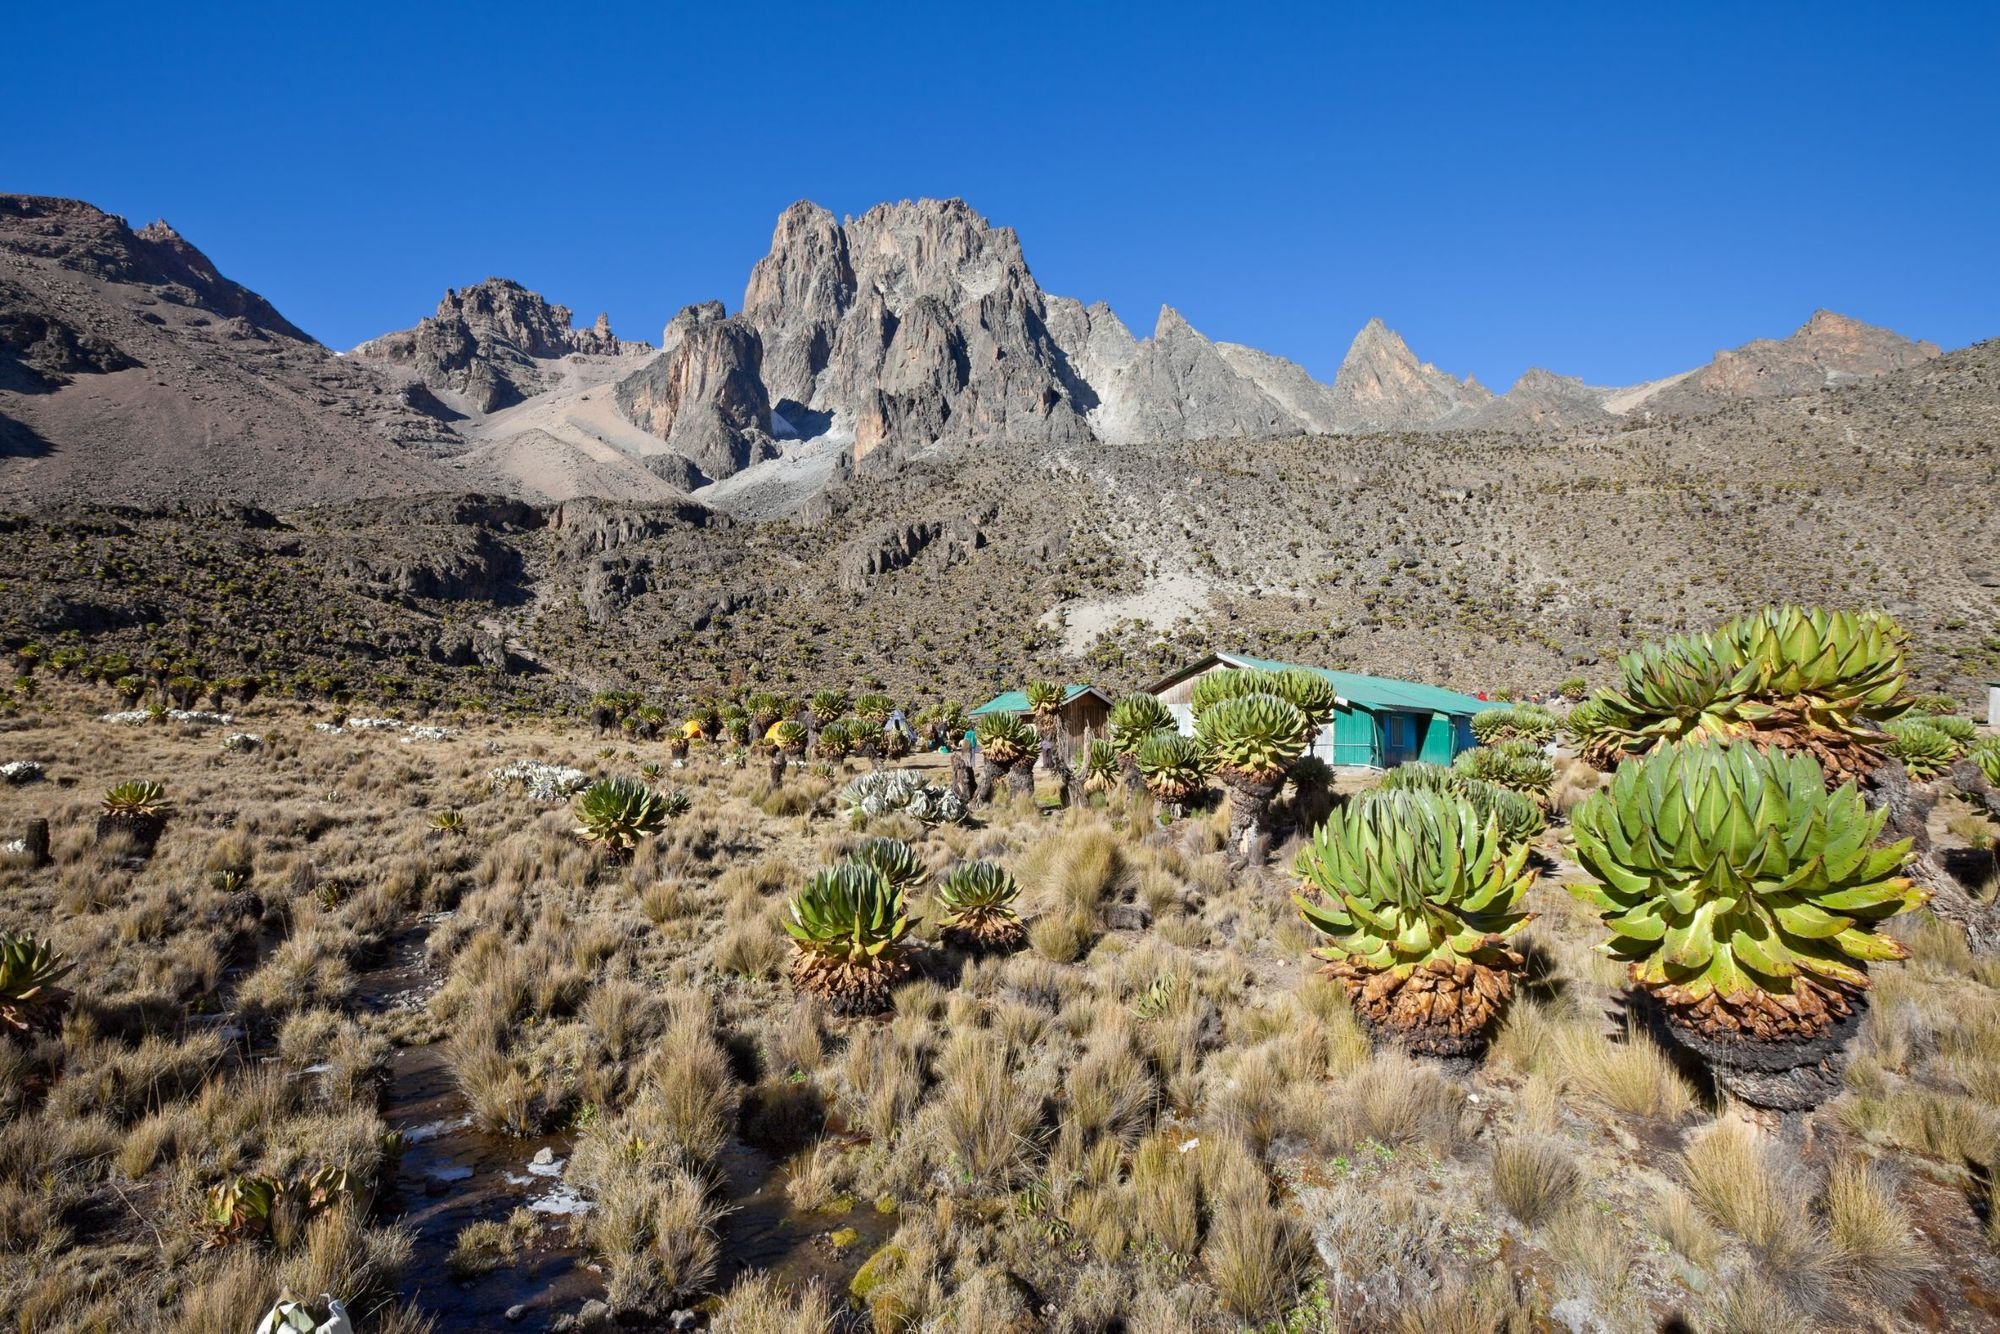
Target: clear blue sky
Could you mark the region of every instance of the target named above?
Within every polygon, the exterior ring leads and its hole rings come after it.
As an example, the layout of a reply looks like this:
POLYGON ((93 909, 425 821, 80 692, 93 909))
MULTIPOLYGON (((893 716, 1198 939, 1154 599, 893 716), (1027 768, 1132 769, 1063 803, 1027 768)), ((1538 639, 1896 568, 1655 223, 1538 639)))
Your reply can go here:
POLYGON ((1617 384, 1688 367, 1722 346, 1789 331, 1820 305, 1952 346, 2000 334, 2000 4, 1468 5, 742 5, 141 5, 14 5, 7 18, 8 122, 0 143, 0 189, 82 197, 138 223, 163 215, 232 275, 336 348, 417 320, 447 287, 502 274, 647 339, 683 303, 718 297, 734 309, 780 208, 803 196, 849 214, 888 198, 958 195, 1018 233, 1045 290, 1109 302, 1143 335, 1165 301, 1210 336, 1263 346, 1328 377, 1361 322, 1380 314, 1424 357, 1502 388, 1530 364, 1617 384))

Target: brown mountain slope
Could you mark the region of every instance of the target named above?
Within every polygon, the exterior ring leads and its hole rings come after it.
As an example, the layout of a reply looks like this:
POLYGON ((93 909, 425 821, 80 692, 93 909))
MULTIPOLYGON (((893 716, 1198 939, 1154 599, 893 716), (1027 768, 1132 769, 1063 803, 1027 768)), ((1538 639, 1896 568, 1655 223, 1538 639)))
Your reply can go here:
POLYGON ((113 502, 231 498, 285 504, 450 487, 452 478, 439 459, 459 447, 449 430, 416 410, 380 376, 338 358, 287 321, 262 298, 221 276, 209 259, 161 222, 135 232, 122 220, 75 201, 0 195, 0 502, 89 499, 113 502))
POLYGON ((1785 339, 1758 339, 1734 349, 1721 351, 1708 363, 1638 403, 1645 411, 1693 416, 1715 411, 1742 400, 1796 395, 1916 366, 1941 354, 1936 344, 1913 339, 1822 309, 1785 339))
POLYGON ((1706 418, 1533 435, 1502 431, 1276 439, 1250 451, 1228 441, 1097 449, 1012 443, 944 450, 897 468, 871 463, 792 520, 735 524, 695 505, 616 506, 590 500, 532 510, 486 501, 358 503, 301 512, 288 532, 201 516, 114 516, 122 536, 80 538, 77 524, 19 523, 0 547, 0 581, 38 591, 0 620, 0 640, 56 643, 66 631, 134 653, 213 659, 249 641, 218 628, 250 615, 279 680, 331 661, 352 682, 383 676, 449 699, 463 660, 544 664, 537 678, 480 673, 463 687, 481 693, 636 686, 668 698, 762 680, 791 688, 879 679, 901 694, 972 696, 1040 674, 1125 689, 1214 646, 1481 689, 1548 686, 1572 673, 1605 679, 1617 654, 1650 634, 1708 626, 1751 605, 1782 600, 1890 608, 1912 632, 1923 682, 1964 693, 2000 666, 2000 515, 1979 500, 2000 468, 2000 341, 1858 384, 1736 406, 1706 418))

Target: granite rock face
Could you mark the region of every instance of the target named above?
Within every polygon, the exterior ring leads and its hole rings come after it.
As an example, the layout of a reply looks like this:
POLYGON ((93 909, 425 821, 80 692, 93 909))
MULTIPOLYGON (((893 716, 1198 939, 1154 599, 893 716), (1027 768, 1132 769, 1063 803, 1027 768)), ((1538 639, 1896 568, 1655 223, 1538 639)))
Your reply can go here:
POLYGON ((726 316, 719 301, 684 308, 664 329, 661 354, 616 385, 615 398, 621 414, 666 443, 677 457, 686 460, 708 481, 727 477, 771 453, 771 408, 762 377, 762 344, 756 329, 744 318, 726 316))
POLYGON ((518 403, 549 388, 549 379, 540 363, 575 354, 617 356, 628 347, 611 332, 607 316, 600 314, 591 329, 573 329, 571 309, 548 303, 542 296, 509 279, 489 278, 468 288, 448 290, 434 314, 410 330, 389 334, 363 344, 353 351, 359 359, 407 365, 430 390, 455 395, 474 411, 486 414, 518 403))
POLYGON ((1371 319, 1354 339, 1335 376, 1331 389, 1340 430, 1353 432, 1439 429, 1464 424, 1493 399, 1492 393, 1470 376, 1462 381, 1415 356, 1401 337, 1379 319, 1371 319))
POLYGON ((1087 441, 1085 393, 1048 328, 1047 300, 1030 274, 1012 229, 992 227, 959 199, 883 205, 842 223, 816 204, 796 203, 779 218, 770 253, 753 268, 741 315, 758 331, 766 350, 765 384, 773 406, 795 434, 828 431, 850 438, 857 460, 886 447, 897 453, 996 436, 1035 441, 1087 441))

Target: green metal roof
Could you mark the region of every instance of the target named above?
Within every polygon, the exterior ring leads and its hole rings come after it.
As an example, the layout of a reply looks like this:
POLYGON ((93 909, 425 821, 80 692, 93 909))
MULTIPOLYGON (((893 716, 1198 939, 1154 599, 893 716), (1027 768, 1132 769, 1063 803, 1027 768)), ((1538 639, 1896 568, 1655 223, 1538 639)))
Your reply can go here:
POLYGON ((1297 668, 1315 673, 1330 682, 1342 698, 1365 709, 1401 712, 1427 712, 1458 716, 1466 716, 1494 707, 1495 703, 1441 687, 1226 653, 1217 653, 1216 657, 1234 666, 1279 671, 1297 668))
MULTIPOLYGON (((1020 713, 1029 711, 1030 707, 1024 690, 1010 690, 994 697, 971 711, 974 716, 992 713, 1020 713)), ((1092 691, 1093 687, 1088 683, 1070 685, 1065 687, 1062 705, 1065 706, 1081 695, 1092 691)))

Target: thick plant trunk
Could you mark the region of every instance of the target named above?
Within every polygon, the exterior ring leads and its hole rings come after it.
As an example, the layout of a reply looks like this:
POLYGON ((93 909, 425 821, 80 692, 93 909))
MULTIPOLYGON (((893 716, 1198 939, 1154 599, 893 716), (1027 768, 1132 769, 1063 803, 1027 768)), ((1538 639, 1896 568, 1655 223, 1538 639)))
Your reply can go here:
POLYGON ((788 763, 787 757, 783 751, 774 751, 770 757, 769 766, 769 777, 770 785, 774 788, 782 786, 788 763))
POLYGON ((1034 792, 1034 761, 1032 757, 1023 756, 1008 766, 1006 779, 1009 794, 1013 797, 1032 796, 1034 792))
POLYGON ((1242 865, 1260 865, 1267 859, 1270 840, 1269 809, 1278 785, 1268 782, 1251 783, 1231 777, 1223 779, 1229 790, 1230 818, 1227 845, 1231 859, 1242 865))
POLYGON ((1065 808, 1083 803, 1084 799, 1080 781, 1062 756, 1054 740, 1044 739, 1039 744, 1039 763, 1059 780, 1061 791, 1061 805, 1065 808))
POLYGON ((1760 1041, 1728 1038, 1707 1034, 1679 1021, 1669 1008, 1660 1007, 1659 1026, 1670 1043, 1696 1055, 1705 1063, 1718 1086, 1745 1104, 1776 1112, 1807 1112, 1842 1092, 1849 1057, 1847 1046, 1865 1018, 1868 1003, 1866 992, 1857 992, 1849 999, 1850 1013, 1813 1038, 1789 1041, 1760 1041))
POLYGON ((1887 843, 1911 838, 1911 850, 1903 870, 1919 887, 1929 892, 1931 912, 1963 929, 1969 946, 1977 954, 1990 954, 2000 947, 2000 907, 1978 903, 1935 856, 1926 824, 1935 800, 1915 790, 1902 763, 1889 759, 1869 775, 1862 792, 1870 807, 1889 811, 1881 839, 1887 843))
POLYGON ((1146 785, 1138 767, 1135 756, 1129 753, 1118 755, 1118 765, 1123 777, 1124 785, 1128 795, 1139 795, 1147 791, 1146 785))
POLYGON ((981 804, 990 803, 993 799, 996 785, 1006 776, 1006 769, 982 755, 979 765, 977 780, 975 786, 975 800, 981 804))
POLYGON ((972 759, 963 748, 950 751, 951 779, 950 787, 963 804, 969 807, 974 803, 976 786, 972 759))

